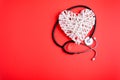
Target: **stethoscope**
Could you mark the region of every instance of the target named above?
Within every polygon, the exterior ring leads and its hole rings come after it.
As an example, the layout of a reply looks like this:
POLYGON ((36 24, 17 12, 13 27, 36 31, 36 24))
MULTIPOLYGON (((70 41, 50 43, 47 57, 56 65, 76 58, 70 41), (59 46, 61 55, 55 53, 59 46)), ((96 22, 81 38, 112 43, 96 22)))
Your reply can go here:
MULTIPOLYGON (((76 43, 72 40, 67 41, 62 45, 60 44, 56 41, 55 36, 54 34, 57 26, 58 26, 59 21, 58 18, 54 25, 52 32, 52 39, 55 44, 62 49, 65 53, 73 55, 71 54, 78 54, 87 52, 92 51, 94 52, 94 54, 92 58, 91 59, 92 61, 95 60, 96 54, 95 47, 96 49, 97 43, 95 36, 94 38, 93 35, 94 34, 96 27, 96 15, 95 18, 95 23, 93 27, 93 29, 90 35, 87 37, 86 38, 84 41, 84 43, 79 44, 87 47, 87 49, 82 51, 76 52, 71 52, 66 49, 66 46, 70 43, 76 43), (93 45, 93 43, 94 43, 94 44, 93 45), (92 45, 92 46, 91 47, 91 45, 92 45)), ((84 5, 76 5, 78 6, 73 6, 65 10, 71 10, 75 8, 85 8, 91 10, 90 8, 84 5)))

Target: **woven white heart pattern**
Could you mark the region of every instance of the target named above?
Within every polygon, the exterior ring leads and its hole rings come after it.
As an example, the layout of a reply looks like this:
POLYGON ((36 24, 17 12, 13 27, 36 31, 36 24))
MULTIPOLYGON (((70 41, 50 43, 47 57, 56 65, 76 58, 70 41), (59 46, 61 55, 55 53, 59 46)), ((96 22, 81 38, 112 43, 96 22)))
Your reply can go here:
POLYGON ((93 27, 95 23, 95 15, 93 11, 88 9, 85 9, 83 10, 78 14, 72 12, 67 10, 62 11, 60 15, 59 16, 59 23, 61 28, 67 36, 69 36, 76 44, 80 44, 83 40, 85 40, 86 37, 93 27))

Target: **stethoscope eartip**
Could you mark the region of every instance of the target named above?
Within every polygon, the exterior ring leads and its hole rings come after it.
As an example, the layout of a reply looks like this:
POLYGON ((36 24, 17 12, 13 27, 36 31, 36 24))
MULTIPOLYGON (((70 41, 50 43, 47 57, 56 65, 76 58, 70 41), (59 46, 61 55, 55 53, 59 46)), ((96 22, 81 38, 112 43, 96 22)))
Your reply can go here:
POLYGON ((96 59, 97 58, 92 58, 91 61, 95 61, 96 59))

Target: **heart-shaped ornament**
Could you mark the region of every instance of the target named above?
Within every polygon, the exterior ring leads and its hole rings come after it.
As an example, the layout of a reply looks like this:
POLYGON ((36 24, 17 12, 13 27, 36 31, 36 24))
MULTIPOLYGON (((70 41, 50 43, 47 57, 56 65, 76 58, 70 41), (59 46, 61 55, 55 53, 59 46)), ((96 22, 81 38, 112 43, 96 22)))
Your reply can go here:
POLYGON ((93 27, 95 23, 95 15, 93 11, 88 9, 85 9, 83 10, 79 13, 77 14, 67 10, 62 11, 60 15, 59 16, 59 23, 61 28, 67 36, 69 36, 76 44, 80 44, 83 40, 85 40, 86 37, 93 27))

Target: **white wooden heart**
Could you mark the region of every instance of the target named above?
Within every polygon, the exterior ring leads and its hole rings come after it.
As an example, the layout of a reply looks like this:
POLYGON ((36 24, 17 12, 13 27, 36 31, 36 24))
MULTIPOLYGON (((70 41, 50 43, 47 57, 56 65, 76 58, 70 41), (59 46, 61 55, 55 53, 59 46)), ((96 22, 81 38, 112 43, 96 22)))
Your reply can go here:
POLYGON ((95 15, 93 11, 88 9, 85 9, 83 10, 78 14, 72 12, 67 10, 62 11, 60 15, 59 16, 59 23, 61 28, 67 36, 69 36, 76 44, 80 44, 83 40, 85 40, 86 37, 93 27, 95 23, 95 15))

